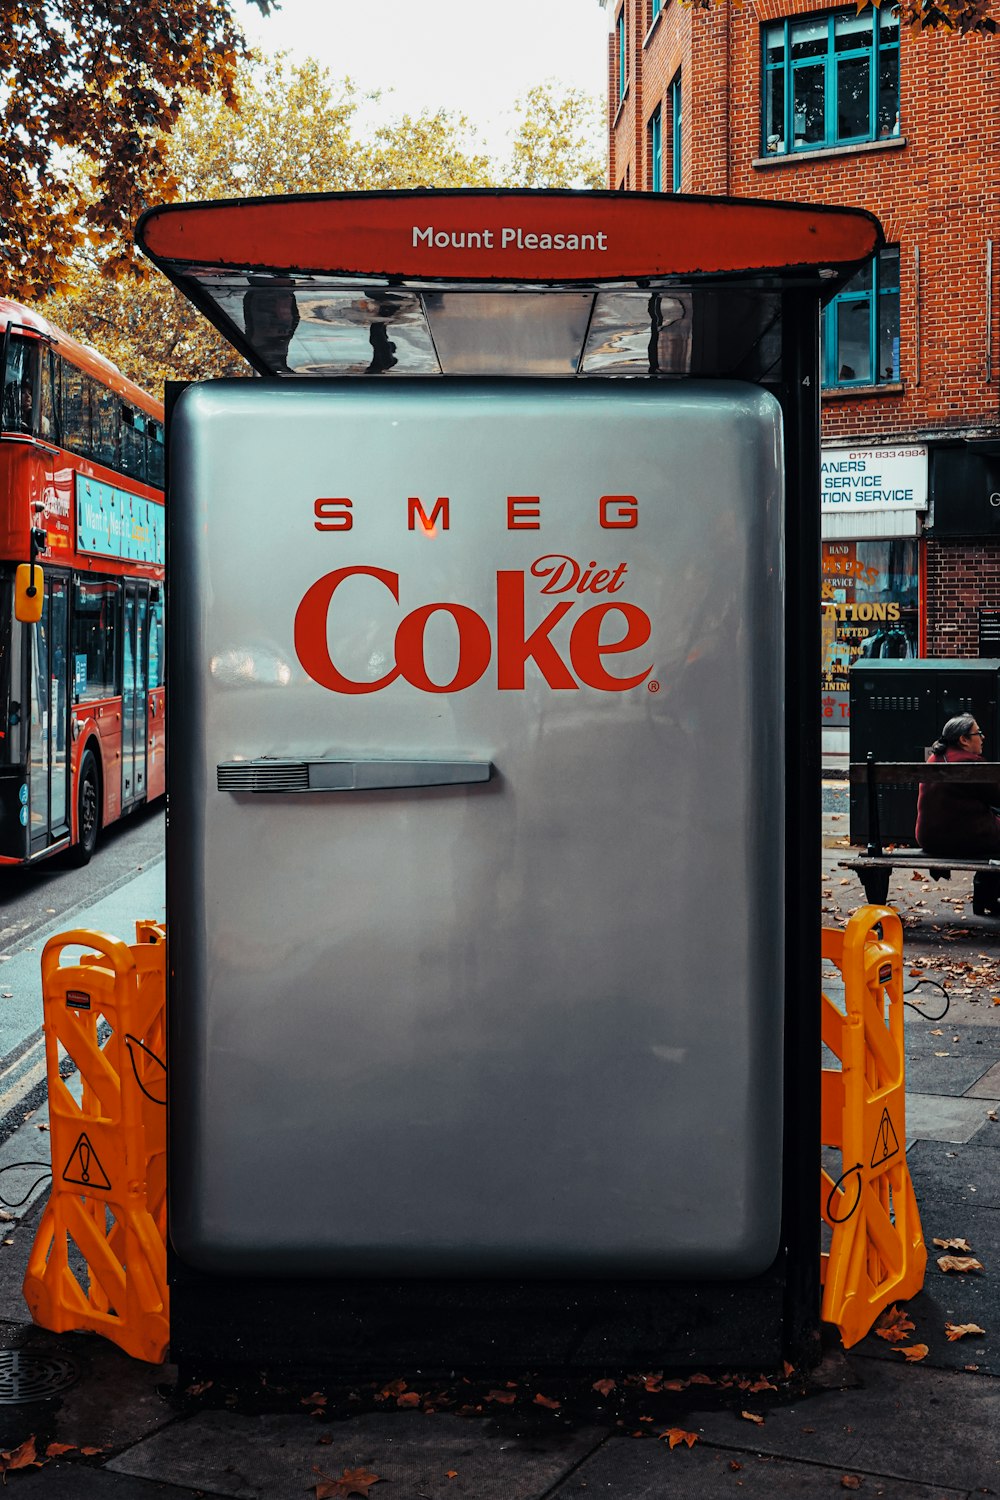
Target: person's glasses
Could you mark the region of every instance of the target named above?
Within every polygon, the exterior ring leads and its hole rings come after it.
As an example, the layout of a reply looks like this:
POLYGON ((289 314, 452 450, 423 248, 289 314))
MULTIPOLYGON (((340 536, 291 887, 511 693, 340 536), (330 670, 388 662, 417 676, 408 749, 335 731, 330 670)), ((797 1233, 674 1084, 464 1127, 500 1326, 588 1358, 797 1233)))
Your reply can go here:
POLYGON ((970 737, 975 736, 984 739, 985 737, 984 732, 980 729, 975 729, 970 732, 970 737))

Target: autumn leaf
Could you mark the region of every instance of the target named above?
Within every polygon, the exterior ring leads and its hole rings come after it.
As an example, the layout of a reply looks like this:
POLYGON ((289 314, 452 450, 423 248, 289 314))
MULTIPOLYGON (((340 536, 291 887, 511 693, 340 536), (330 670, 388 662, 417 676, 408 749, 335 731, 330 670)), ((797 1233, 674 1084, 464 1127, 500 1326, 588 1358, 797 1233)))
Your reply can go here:
POLYGON ((986 1330, 974 1323, 955 1325, 947 1321, 944 1326, 944 1330, 949 1341, 954 1342, 971 1335, 984 1335, 986 1330))
POLYGON ((716 1384, 716 1380, 701 1372, 690 1375, 688 1383, 691 1385, 712 1385, 716 1384))
POLYGON ((491 1390, 487 1395, 486 1400, 490 1402, 495 1402, 506 1405, 514 1404, 516 1397, 516 1392, 509 1390, 491 1390))
POLYGON ((670 1450, 683 1443, 690 1448, 698 1441, 698 1434, 676 1427, 665 1430, 658 1435, 659 1440, 666 1440, 669 1444, 670 1450))
POLYGON ((985 1270, 983 1264, 973 1256, 966 1255, 960 1256, 946 1255, 938 1258, 937 1263, 942 1272, 952 1272, 961 1273, 985 1270))
POLYGON ((755 1394, 766 1390, 777 1391, 777 1387, 762 1377, 755 1382, 749 1385, 747 1389, 750 1394, 755 1394))
POLYGON ((944 1250, 958 1250, 967 1253, 972 1253, 972 1246, 963 1238, 937 1238, 935 1237, 932 1242, 934 1246, 944 1250))
POLYGON ((380 1389, 376 1394, 375 1399, 381 1401, 393 1399, 397 1399, 405 1393, 408 1389, 408 1383, 403 1379, 397 1379, 380 1389))
POLYGON ((751 1412, 748 1410, 742 1410, 740 1414, 742 1418, 747 1420, 759 1426, 764 1425, 764 1416, 751 1412))
POLYGON ((381 1481, 381 1477, 370 1473, 362 1468, 350 1470, 345 1469, 338 1479, 331 1478, 313 1465, 313 1472, 321 1477, 314 1487, 315 1500, 347 1500, 347 1497, 360 1496, 363 1500, 367 1500, 371 1487, 381 1481))
POLYGON ((860 1476, 852 1474, 844 1474, 841 1479, 841 1487, 850 1490, 859 1490, 862 1484, 862 1480, 860 1476))
POLYGON ((50 1458, 57 1457, 69 1452, 76 1450, 76 1445, 57 1442, 51 1442, 46 1446, 45 1453, 45 1457, 50 1458))
POLYGON ((558 1410, 561 1404, 558 1400, 546 1397, 545 1395, 539 1393, 534 1396, 534 1404, 538 1404, 549 1409, 558 1410))
POLYGON ((449 1479, 452 1479, 458 1476, 458 1471, 452 1470, 447 1470, 445 1477, 449 1479))
POLYGON ((915 1325, 904 1310, 893 1304, 880 1318, 875 1330, 877 1335, 888 1342, 895 1343, 905 1340, 914 1329, 915 1325))
POLYGON ((0 1451, 0 1473, 6 1474, 7 1472, 34 1466, 41 1467, 44 1460, 39 1460, 36 1451, 36 1437, 32 1434, 17 1449, 0 1451))
POLYGON ((894 1352, 900 1353, 907 1362, 918 1362, 923 1360, 927 1355, 929 1351, 929 1347, 925 1344, 916 1344, 906 1347, 898 1347, 894 1352))
POLYGON ((592 1389, 605 1396, 609 1395, 616 1387, 616 1382, 612 1379, 606 1378, 593 1382, 592 1389))

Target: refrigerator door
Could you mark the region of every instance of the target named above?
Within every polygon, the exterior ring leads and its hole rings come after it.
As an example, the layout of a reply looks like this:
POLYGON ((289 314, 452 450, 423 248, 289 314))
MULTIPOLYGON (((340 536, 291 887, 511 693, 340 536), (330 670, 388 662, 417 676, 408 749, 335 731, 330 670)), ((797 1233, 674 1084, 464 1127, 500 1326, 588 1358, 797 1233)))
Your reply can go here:
POLYGON ((358 1276, 749 1277, 770 1265, 778 1249, 782 1171, 783 725, 782 427, 778 404, 761 388, 735 383, 377 382, 221 382, 185 390, 172 420, 170 513, 171 715, 169 882, 171 937, 171 1236, 181 1258, 205 1271, 358 1276))

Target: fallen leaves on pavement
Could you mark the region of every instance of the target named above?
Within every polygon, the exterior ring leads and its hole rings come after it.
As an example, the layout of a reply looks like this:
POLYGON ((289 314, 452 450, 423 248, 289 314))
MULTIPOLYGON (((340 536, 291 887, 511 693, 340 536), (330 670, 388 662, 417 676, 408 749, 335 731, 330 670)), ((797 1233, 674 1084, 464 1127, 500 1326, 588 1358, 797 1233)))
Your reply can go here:
POLYGON ((938 1256, 937 1263, 942 1272, 954 1272, 959 1273, 984 1271, 985 1267, 975 1256, 966 1255, 958 1256, 952 1255, 938 1256))
POLYGON ((944 1330, 949 1341, 953 1342, 971 1335, 984 1335, 986 1330, 974 1323, 956 1325, 946 1321, 944 1330))
POLYGON ((45 1460, 39 1460, 36 1451, 36 1441, 35 1436, 31 1434, 17 1449, 0 1451, 0 1471, 4 1476, 5 1484, 7 1472, 34 1466, 41 1467, 45 1460))
POLYGON ((934 1246, 943 1250, 957 1250, 966 1253, 972 1253, 972 1246, 963 1238, 958 1237, 946 1238, 939 1238, 935 1237, 932 1242, 934 1246))
POLYGON ((899 1347, 893 1352, 899 1353, 909 1362, 918 1362, 923 1360, 929 1352, 929 1347, 925 1344, 915 1344, 911 1346, 899 1347))
POLYGON ((313 1473, 319 1475, 319 1482, 314 1485, 315 1500, 347 1500, 347 1497, 360 1496, 363 1500, 367 1500, 371 1487, 381 1481, 381 1477, 370 1473, 362 1468, 350 1470, 345 1469, 339 1478, 331 1478, 313 1465, 313 1473))
POLYGON ((906 1340, 915 1327, 913 1322, 905 1311, 894 1304, 882 1314, 875 1329, 876 1335, 890 1343, 898 1343, 906 1340))
POLYGON ((671 1450, 684 1442, 690 1449, 698 1439, 698 1434, 679 1428, 669 1428, 658 1435, 660 1440, 667 1440, 671 1450))

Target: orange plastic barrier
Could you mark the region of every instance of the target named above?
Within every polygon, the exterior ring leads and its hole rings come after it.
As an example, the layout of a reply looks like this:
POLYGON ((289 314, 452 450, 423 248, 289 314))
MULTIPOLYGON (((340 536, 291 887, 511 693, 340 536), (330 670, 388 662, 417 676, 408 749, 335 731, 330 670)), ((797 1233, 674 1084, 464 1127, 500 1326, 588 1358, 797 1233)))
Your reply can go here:
POLYGON ((842 930, 823 929, 822 958, 837 965, 844 981, 845 1007, 843 1014, 826 995, 822 996, 822 1040, 841 1066, 822 1070, 822 1145, 840 1151, 841 1171, 837 1180, 821 1167, 821 1215, 833 1233, 829 1250, 823 1257, 823 1319, 838 1326, 845 1347, 851 1347, 869 1331, 879 1313, 893 1301, 909 1298, 922 1288, 927 1257, 917 1206, 906 1160, 902 926, 896 913, 887 907, 864 905, 842 930))
POLYGON ((35 1323, 57 1332, 80 1328, 103 1334, 136 1358, 159 1364, 166 1355, 169 1333, 166 1249, 165 932, 154 922, 139 922, 133 946, 96 931, 74 930, 52 938, 42 952, 42 977, 53 1184, 28 1263, 23 1292, 35 1323), (69 1057, 83 1080, 79 1104, 60 1074, 60 1062, 69 1057), (62 965, 61 957, 68 948, 85 948, 79 963, 62 965))

